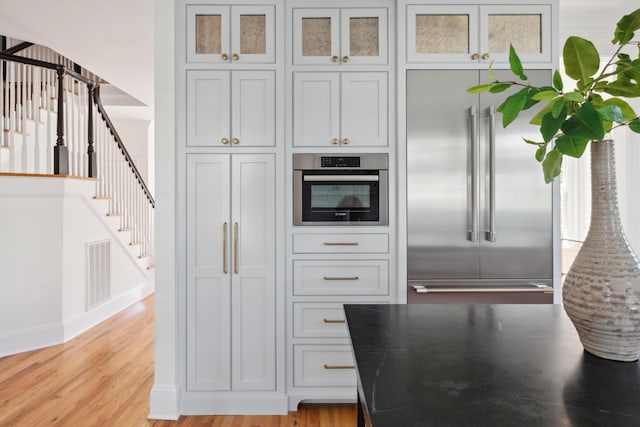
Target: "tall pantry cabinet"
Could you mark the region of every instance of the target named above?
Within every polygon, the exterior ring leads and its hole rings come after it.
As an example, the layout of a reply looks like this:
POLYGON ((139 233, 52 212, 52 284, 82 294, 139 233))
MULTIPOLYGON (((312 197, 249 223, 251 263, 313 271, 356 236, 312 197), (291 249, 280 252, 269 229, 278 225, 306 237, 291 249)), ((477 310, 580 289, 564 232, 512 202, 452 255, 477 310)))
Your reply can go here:
POLYGON ((244 4, 181 0, 178 4, 179 41, 177 53, 183 60, 179 73, 178 156, 178 190, 184 237, 181 241, 181 274, 185 283, 180 288, 181 305, 180 316, 183 339, 181 347, 182 375, 181 409, 184 414, 245 413, 285 413, 283 336, 281 332, 284 323, 283 290, 278 288, 283 243, 276 238, 283 227, 281 148, 277 141, 282 140, 282 102, 276 93, 280 78, 278 41, 283 37, 279 30, 284 8, 279 0, 257 0, 244 4))

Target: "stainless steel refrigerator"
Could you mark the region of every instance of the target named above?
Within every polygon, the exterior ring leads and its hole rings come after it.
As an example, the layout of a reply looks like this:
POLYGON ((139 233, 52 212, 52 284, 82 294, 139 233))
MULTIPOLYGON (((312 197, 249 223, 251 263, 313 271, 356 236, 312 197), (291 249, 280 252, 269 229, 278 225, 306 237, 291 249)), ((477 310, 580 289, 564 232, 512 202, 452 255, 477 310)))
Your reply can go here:
MULTIPOLYGON (((552 303, 553 262, 552 227, 552 185, 544 183, 541 166, 534 158, 535 147, 524 142, 522 138, 542 140, 534 126, 528 124, 535 111, 528 111, 506 129, 502 127, 502 116, 494 111, 509 93, 476 95, 465 92, 467 88, 487 81, 487 70, 412 70, 407 72, 407 125, 408 299, 410 303, 450 302, 483 303, 552 303)), ((527 71, 529 80, 535 85, 548 84, 552 74, 547 70, 527 71)), ((496 72, 497 78, 512 80, 510 72, 496 72)))

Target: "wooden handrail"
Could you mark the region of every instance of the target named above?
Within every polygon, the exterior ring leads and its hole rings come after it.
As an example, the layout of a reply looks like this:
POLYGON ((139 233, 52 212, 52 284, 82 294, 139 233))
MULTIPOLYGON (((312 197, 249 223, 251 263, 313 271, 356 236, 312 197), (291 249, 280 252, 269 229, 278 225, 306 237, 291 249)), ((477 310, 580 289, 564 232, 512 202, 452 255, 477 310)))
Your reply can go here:
POLYGON ((14 54, 34 45, 30 42, 23 42, 9 48, 3 50, 2 53, 7 54, 14 54))

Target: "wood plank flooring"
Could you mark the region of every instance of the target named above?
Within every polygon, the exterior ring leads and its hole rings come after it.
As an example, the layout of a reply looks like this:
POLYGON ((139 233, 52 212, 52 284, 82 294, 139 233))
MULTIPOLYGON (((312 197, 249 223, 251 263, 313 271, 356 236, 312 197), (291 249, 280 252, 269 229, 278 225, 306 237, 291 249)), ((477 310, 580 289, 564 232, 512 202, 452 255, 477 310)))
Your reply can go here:
POLYGON ((196 416, 182 417, 177 421, 148 420, 149 394, 153 381, 153 295, 123 311, 78 337, 64 344, 11 356, 0 358, 0 427, 72 426, 91 427, 148 427, 198 426, 243 427, 329 427, 356 426, 355 404, 300 405, 299 410, 284 416, 196 416))

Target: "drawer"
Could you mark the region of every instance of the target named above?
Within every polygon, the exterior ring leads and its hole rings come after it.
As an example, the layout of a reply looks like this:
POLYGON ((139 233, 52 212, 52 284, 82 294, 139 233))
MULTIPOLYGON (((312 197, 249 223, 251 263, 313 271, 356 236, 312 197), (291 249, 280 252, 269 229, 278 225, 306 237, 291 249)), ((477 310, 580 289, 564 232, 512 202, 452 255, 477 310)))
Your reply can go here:
POLYGON ((388 253, 389 247, 388 234, 344 234, 293 234, 293 253, 388 253))
POLYGON ((293 260, 294 295, 388 295, 388 260, 350 260, 346 261, 330 260, 293 260))
POLYGON ((343 303, 293 303, 294 327, 294 337, 297 338, 348 338, 348 334, 343 307, 343 303))
POLYGON ((294 386, 304 387, 307 386, 311 387, 320 386, 333 387, 337 386, 352 387, 356 386, 357 380, 352 352, 349 345, 294 345, 294 386))

